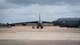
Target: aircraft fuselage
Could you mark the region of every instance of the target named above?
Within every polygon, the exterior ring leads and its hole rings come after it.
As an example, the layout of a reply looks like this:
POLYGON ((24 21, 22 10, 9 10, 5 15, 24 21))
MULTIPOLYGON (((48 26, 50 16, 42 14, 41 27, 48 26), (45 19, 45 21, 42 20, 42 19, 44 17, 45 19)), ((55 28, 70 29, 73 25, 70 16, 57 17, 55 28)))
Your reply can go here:
POLYGON ((42 30, 43 26, 42 23, 38 23, 36 26, 37 29, 41 28, 42 30))

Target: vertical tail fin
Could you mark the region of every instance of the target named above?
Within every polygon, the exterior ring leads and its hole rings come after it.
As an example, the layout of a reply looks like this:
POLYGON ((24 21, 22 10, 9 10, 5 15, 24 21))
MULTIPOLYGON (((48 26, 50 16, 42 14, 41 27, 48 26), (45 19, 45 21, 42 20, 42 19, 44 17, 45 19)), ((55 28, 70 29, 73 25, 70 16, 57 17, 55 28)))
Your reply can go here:
POLYGON ((39 21, 41 21, 41 17, 39 12, 39 21))
POLYGON ((39 23, 43 23, 41 21, 41 16, 39 11, 39 23))

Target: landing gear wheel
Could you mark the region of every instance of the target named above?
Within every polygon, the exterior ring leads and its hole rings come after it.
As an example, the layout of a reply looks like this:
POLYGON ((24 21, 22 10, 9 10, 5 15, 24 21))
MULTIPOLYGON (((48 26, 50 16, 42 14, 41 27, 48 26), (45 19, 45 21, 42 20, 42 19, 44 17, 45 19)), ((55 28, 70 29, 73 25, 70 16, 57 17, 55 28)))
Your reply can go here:
POLYGON ((32 29, 36 28, 34 27, 33 25, 32 29))
POLYGON ((39 29, 39 27, 36 28, 39 29))
POLYGON ((43 26, 41 26, 41 29, 43 29, 43 26))

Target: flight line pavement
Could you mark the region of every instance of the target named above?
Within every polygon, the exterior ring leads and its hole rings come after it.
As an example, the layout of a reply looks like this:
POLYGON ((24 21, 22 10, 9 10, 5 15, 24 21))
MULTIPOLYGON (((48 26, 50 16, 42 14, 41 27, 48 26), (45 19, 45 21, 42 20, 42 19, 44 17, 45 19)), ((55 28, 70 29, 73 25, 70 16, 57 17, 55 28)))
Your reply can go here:
POLYGON ((24 39, 31 40, 80 40, 80 33, 65 33, 53 32, 18 32, 14 33, 0 33, 0 40, 26 40, 24 39))
POLYGON ((31 27, 28 27, 24 26, 26 27, 18 26, 20 27, 6 28, 0 28, 0 45, 80 45, 80 29, 74 28, 66 28, 52 27, 45 27, 45 28, 40 30, 38 29, 31 29, 31 27))

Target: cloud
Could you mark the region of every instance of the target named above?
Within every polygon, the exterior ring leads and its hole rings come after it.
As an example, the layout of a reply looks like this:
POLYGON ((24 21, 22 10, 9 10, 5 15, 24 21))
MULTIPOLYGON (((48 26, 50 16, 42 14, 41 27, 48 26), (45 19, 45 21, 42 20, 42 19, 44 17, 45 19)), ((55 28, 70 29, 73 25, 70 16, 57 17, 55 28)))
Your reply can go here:
POLYGON ((14 8, 18 8, 18 6, 13 4, 0 4, 0 9, 7 9, 14 8))
POLYGON ((5 0, 0 0, 0 9, 5 9, 14 8, 18 8, 19 6, 15 4, 5 2, 7 1, 5 0))
POLYGON ((51 21, 55 20, 59 18, 66 17, 80 17, 80 1, 78 0, 0 0, 0 22, 5 23, 21 22, 24 22, 38 20, 39 11, 41 14, 41 15, 42 19, 41 17, 42 20, 51 21))
POLYGON ((21 8, 15 8, 5 9, 1 11, 0 9, 1 13, 0 14, 1 14, 3 15, 0 15, 1 17, 0 23, 1 22, 5 22, 5 23, 9 22, 7 23, 20 22, 24 22, 31 21, 38 20, 39 11, 41 14, 41 19, 47 21, 52 21, 62 17, 63 18, 64 17, 80 17, 79 14, 80 16, 80 13, 76 13, 76 12, 74 14, 74 10, 75 11, 80 11, 78 10, 79 8, 76 7, 80 7, 78 6, 73 6, 73 7, 69 5, 44 5, 32 4, 34 5, 19 7, 21 8), (77 10, 75 9, 76 8, 77 8, 77 10), (1 21, 1 20, 2 20, 3 21, 1 21))
POLYGON ((25 5, 32 4, 39 4, 43 5, 50 4, 62 4, 66 3, 74 5, 75 4, 80 4, 80 0, 6 0, 6 2, 17 4, 25 4, 23 5, 27 4, 25 5))
POLYGON ((35 4, 44 5, 63 5, 67 4, 72 5, 80 5, 80 0, 0 0, 0 9, 4 9, 15 8, 19 8, 21 6, 27 6, 35 4))

